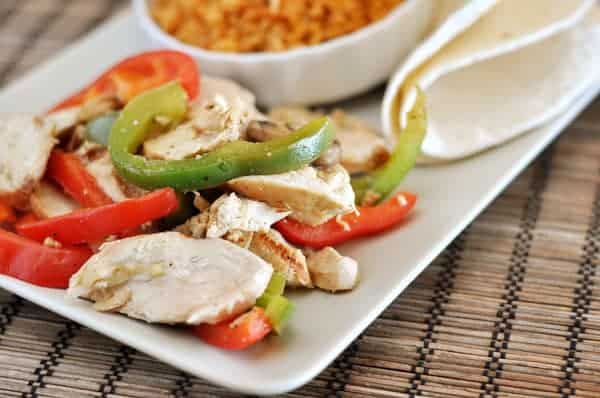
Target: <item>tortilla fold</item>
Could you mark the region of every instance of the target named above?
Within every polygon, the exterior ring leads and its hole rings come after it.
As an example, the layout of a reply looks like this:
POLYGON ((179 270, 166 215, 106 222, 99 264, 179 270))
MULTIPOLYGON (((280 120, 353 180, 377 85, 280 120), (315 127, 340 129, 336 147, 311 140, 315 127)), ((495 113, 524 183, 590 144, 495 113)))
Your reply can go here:
POLYGON ((422 162, 450 161, 472 155, 502 143, 554 119, 570 106, 573 101, 600 78, 600 7, 595 0, 507 0, 480 2, 475 10, 473 0, 463 7, 455 0, 439 0, 442 17, 437 20, 428 39, 412 53, 395 74, 387 88, 382 110, 384 133, 391 138, 401 130, 403 119, 413 103, 417 84, 423 89, 427 97, 428 113, 428 133, 423 146, 422 162), (468 24, 455 26, 450 30, 448 26, 457 23, 468 24))

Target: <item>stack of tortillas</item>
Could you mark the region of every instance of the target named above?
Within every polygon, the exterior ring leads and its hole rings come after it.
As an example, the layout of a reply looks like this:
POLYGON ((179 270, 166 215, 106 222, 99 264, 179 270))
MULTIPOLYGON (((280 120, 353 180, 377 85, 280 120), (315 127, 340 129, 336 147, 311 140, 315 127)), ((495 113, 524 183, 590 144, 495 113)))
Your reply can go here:
POLYGON ((384 100, 382 117, 385 134, 392 137, 401 130, 406 113, 411 107, 415 97, 417 84, 426 93, 428 108, 428 132, 423 147, 423 162, 447 161, 466 157, 502 143, 554 119, 567 109, 576 98, 600 79, 600 5, 594 0, 415 0, 434 2, 436 13, 430 33, 399 68, 389 83, 384 100))

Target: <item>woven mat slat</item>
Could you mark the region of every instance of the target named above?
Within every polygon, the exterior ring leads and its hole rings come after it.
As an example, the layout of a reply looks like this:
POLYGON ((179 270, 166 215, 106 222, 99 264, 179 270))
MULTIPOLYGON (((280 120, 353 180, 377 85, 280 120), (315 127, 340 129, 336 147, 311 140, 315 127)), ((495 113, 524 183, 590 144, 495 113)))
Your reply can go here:
MULTIPOLYGON (((598 271, 600 244, 600 99, 592 104, 557 142, 516 179, 496 201, 321 375, 288 397, 487 397, 600 397, 600 275, 598 271)), ((0 291, 0 397, 237 397, 238 395, 180 372, 145 355, 3 291, 0 291)), ((0 1, 0 82, 6 83, 28 70, 126 5, 126 0, 91 1, 85 0, 4 0, 0 1)))

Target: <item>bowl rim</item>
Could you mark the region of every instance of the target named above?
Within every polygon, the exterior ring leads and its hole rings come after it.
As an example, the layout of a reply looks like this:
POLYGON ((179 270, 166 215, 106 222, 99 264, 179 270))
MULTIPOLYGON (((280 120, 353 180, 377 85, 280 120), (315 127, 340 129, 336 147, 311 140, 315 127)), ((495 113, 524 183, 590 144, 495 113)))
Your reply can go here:
POLYGON ((318 44, 277 52, 233 53, 208 50, 185 43, 162 30, 150 15, 148 4, 149 0, 132 0, 135 13, 143 28, 163 44, 191 55, 208 61, 225 62, 256 63, 268 61, 279 61, 293 59, 308 55, 321 54, 348 45, 366 38, 372 34, 385 30, 405 14, 409 12, 410 7, 423 0, 405 0, 383 18, 355 31, 318 44))

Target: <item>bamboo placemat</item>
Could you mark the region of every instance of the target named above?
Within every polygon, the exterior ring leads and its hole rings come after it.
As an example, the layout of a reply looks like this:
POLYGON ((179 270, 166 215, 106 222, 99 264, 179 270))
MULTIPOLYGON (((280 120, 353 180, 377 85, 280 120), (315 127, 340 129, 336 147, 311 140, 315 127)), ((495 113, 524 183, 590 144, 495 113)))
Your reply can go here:
MULTIPOLYGON (((327 396, 434 397, 600 397, 600 275, 597 271, 600 246, 600 100, 596 102, 463 233, 324 373, 289 397, 327 396)), ((176 370, 149 357, 5 292, 0 290, 0 397, 178 397, 239 396, 176 370)), ((70 42, 125 5, 125 0, 0 0, 0 81, 8 82, 70 42)))

